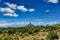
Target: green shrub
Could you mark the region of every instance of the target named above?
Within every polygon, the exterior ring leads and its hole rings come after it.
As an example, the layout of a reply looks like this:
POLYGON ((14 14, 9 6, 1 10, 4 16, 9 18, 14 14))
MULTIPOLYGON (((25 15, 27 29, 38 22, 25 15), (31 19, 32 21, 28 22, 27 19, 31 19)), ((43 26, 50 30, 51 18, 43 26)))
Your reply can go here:
POLYGON ((36 33, 40 30, 37 29, 33 31, 35 32, 33 33, 36 33))
POLYGON ((0 35, 1 34, 4 32, 0 31, 0 35))
POLYGON ((5 37, 4 40, 14 40, 10 37, 5 37))
POLYGON ((58 34, 56 32, 52 31, 47 35, 47 38, 45 39, 50 40, 54 40, 59 38, 58 34))
POLYGON ((8 34, 10 35, 11 34, 15 34, 15 30, 8 30, 8 34))
POLYGON ((32 31, 28 31, 28 34, 33 34, 33 32, 32 31))

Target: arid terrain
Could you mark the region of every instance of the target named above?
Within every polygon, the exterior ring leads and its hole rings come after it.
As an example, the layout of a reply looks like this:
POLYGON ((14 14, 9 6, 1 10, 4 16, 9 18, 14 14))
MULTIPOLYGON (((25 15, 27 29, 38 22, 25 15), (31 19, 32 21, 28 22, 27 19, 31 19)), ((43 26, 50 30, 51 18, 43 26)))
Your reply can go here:
POLYGON ((45 26, 41 25, 43 26, 34 26, 31 24, 30 26, 30 24, 24 27, 16 28, 0 28, 0 40, 59 40, 60 38, 60 24, 57 24, 50 26, 49 25, 45 26))

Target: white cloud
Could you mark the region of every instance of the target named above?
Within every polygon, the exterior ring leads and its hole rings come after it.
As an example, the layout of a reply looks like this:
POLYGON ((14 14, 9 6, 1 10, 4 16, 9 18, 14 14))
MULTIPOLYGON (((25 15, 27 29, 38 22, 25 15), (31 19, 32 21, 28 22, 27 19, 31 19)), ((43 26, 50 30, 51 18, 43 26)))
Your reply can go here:
POLYGON ((35 11, 35 9, 29 9, 30 13, 31 12, 35 11))
POLYGON ((7 20, 0 20, 0 23, 7 22, 7 20))
POLYGON ((45 10, 45 12, 50 12, 50 10, 45 10))
POLYGON ((58 24, 58 22, 48 22, 47 24, 53 25, 54 24, 58 24))
POLYGON ((12 3, 6 2, 5 4, 12 9, 18 10, 17 9, 21 11, 25 12, 29 11, 30 12, 32 12, 36 10, 32 8, 29 9, 22 5, 18 6, 17 5, 12 3))
MULTIPOLYGON (((30 22, 24 21, 12 21, 14 22, 7 20, 0 20, 0 27, 19 27, 24 26, 30 23, 30 22)), ((31 23, 36 26, 37 25, 48 25, 46 24, 50 25, 57 24, 59 22, 32 22, 31 23)))
POLYGON ((31 12, 35 11, 35 9, 28 9, 24 6, 17 6, 17 10, 18 9, 24 12, 28 11, 31 12))
POLYGON ((3 15, 5 16, 9 16, 15 17, 19 16, 15 13, 7 13, 5 14, 3 15))
POLYGON ((58 0, 45 0, 48 2, 54 3, 58 3, 58 0))
POLYGON ((14 12, 17 10, 23 11, 24 12, 28 12, 26 11, 30 12, 34 12, 35 10, 36 9, 32 8, 29 9, 22 5, 23 6, 17 6, 17 5, 12 3, 6 2, 7 3, 3 3, 5 4, 9 7, 1 8, 0 7, 0 12, 4 12, 7 13, 2 15, 6 16, 10 16, 17 17, 18 15, 14 12))
POLYGON ((48 2, 54 3, 58 3, 58 0, 48 0, 48 2))
POLYGON ((12 3, 11 5, 9 2, 4 3, 9 7, 13 9, 16 9, 17 5, 12 3))
POLYGON ((15 11, 9 8, 0 8, 0 12, 5 12, 14 13, 15 11))
POLYGON ((28 9, 24 6, 23 5, 19 6, 17 6, 17 5, 12 3, 6 2, 5 4, 9 7, 13 9, 18 9, 25 12, 27 11, 32 12, 36 10, 34 9, 28 9))
POLYGON ((18 16, 15 12, 15 11, 9 8, 0 8, 0 12, 5 12, 7 13, 2 15, 7 16, 17 17, 18 16))
POLYGON ((20 22, 20 21, 8 22, 8 20, 5 20, 5 22, 3 21, 2 23, 0 20, 0 27, 19 27, 24 26, 30 23, 28 22, 20 22))
POLYGON ((17 9, 18 9, 25 12, 26 11, 28 11, 28 9, 23 6, 18 6, 17 9))
POLYGON ((60 22, 31 22, 32 24, 37 25, 48 25, 46 24, 50 25, 57 24, 60 22))

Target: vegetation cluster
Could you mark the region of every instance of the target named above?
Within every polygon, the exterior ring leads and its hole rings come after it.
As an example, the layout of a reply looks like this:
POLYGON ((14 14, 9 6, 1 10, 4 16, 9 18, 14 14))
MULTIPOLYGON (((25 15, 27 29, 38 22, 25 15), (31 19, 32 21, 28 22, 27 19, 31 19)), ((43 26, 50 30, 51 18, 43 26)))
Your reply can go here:
POLYGON ((42 26, 28 26, 15 28, 0 28, 0 40, 58 40, 59 39, 60 31, 60 24, 56 24, 54 25, 48 26, 50 25, 45 26, 41 25, 42 26), (45 33, 47 32, 47 34, 45 38, 43 38, 45 33), (43 37, 41 38, 40 32, 41 33, 43 34, 43 37), (33 38, 30 38, 31 37, 33 38), (36 38, 35 39, 35 37, 36 37, 36 38))

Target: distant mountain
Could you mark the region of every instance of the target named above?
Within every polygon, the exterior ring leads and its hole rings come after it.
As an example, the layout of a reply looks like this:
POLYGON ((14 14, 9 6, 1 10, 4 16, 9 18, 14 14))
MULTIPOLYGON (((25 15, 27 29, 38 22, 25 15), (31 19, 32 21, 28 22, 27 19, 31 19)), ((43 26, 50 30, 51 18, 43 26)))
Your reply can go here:
POLYGON ((33 27, 35 26, 31 23, 30 22, 27 26, 26 24, 26 27, 33 27))

